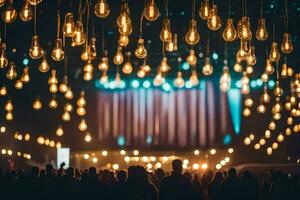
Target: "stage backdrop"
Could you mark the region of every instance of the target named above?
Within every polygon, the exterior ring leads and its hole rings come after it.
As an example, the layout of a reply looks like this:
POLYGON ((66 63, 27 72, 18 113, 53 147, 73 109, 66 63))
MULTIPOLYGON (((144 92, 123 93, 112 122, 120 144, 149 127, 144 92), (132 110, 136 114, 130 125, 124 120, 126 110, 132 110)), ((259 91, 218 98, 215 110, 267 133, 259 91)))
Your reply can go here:
POLYGON ((223 146, 223 142, 229 143, 234 133, 228 101, 227 94, 220 92, 219 88, 214 86, 212 82, 202 81, 198 88, 173 90, 166 92, 160 89, 155 89, 151 88, 147 89, 143 88, 122 90, 118 91, 108 90, 100 90, 97 95, 98 123, 98 132, 99 140, 105 143, 120 146, 137 147, 141 148, 145 147, 170 148, 178 147, 182 148, 207 147, 219 145, 223 146))

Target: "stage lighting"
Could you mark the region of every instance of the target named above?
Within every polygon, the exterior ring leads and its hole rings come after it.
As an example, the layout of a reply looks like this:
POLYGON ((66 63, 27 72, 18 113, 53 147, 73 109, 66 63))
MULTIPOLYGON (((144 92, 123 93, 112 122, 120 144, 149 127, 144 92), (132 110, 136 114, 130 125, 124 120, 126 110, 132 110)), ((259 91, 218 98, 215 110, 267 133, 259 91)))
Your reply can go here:
POLYGON ((106 157, 108 154, 109 153, 105 150, 103 151, 102 152, 102 156, 106 157))
POLYGON ((24 58, 23 61, 23 65, 27 66, 29 64, 29 60, 26 58, 24 58))
POLYGON ((215 149, 211 149, 210 152, 211 155, 215 155, 216 154, 216 150, 215 149))
POLYGON ((89 154, 84 154, 83 157, 85 159, 89 159, 89 154))
POLYGON ((204 171, 205 170, 208 168, 208 164, 204 163, 201 165, 201 167, 204 171))
POLYGON ((138 154, 139 156, 139 151, 138 150, 134 150, 133 153, 133 155, 137 156, 138 154))
POLYGON ((143 83, 143 87, 146 88, 150 88, 151 84, 151 82, 147 80, 146 79, 143 83))
POLYGON ((194 150, 194 155, 199 155, 200 153, 200 151, 198 150, 194 150))
POLYGON ((139 81, 138 80, 134 80, 131 82, 131 86, 134 88, 138 88, 139 86, 139 81))
POLYGON ((126 151, 124 150, 120 150, 120 154, 123 155, 127 154, 126 153, 126 151))
POLYGON ((119 169, 119 165, 115 163, 115 164, 112 165, 112 167, 114 170, 118 170, 119 169))
POLYGON ((95 157, 91 160, 95 163, 99 162, 97 161, 99 160, 95 157))
POLYGON ((198 170, 199 169, 199 165, 200 164, 194 163, 192 167, 193 167, 193 170, 198 170))

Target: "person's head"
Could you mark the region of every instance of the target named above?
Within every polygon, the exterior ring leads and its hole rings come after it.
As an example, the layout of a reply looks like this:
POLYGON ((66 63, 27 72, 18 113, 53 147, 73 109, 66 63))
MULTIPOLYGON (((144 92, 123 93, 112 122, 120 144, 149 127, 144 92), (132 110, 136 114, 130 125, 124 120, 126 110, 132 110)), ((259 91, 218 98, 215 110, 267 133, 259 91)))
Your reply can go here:
POLYGON ((174 174, 175 173, 180 173, 181 175, 182 171, 182 161, 178 159, 176 159, 172 161, 172 166, 174 174))
POLYGON ((221 183, 223 180, 223 174, 220 172, 216 172, 214 176, 214 179, 212 179, 216 182, 221 183))
POLYGON ((72 177, 74 177, 74 168, 70 167, 66 170, 66 172, 67 176, 72 177))
POLYGON ((230 168, 228 172, 228 176, 231 178, 236 177, 237 176, 237 172, 235 168, 230 168))
POLYGON ((94 167, 90 167, 88 171, 90 176, 95 176, 96 174, 96 168, 94 167))
POLYGON ((39 173, 39 168, 37 167, 32 167, 31 170, 31 176, 34 177, 38 177, 39 173))
POLYGON ((48 175, 52 175, 53 171, 53 167, 52 164, 47 164, 46 167, 46 174, 48 175))
POLYGON ((127 176, 126 172, 123 170, 121 170, 117 172, 117 178, 118 182, 122 182, 122 183, 126 182, 127 176))
POLYGON ((252 179, 252 173, 249 171, 245 171, 243 174, 243 179, 248 180, 252 179))

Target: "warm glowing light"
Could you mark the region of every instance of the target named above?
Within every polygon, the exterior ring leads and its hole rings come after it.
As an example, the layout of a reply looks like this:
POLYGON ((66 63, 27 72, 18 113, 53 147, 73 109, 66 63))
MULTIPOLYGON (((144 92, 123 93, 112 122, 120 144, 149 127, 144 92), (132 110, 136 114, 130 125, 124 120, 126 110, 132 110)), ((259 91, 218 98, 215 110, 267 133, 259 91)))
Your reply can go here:
POLYGON ((84 138, 84 141, 87 142, 91 142, 92 138, 90 134, 88 133, 87 133, 84 138))
POLYGON ((210 152, 211 155, 215 155, 216 153, 216 149, 211 149, 210 152))
POLYGON ((82 131, 86 131, 88 127, 85 120, 83 119, 82 119, 79 124, 78 127, 79 130, 82 131))
POLYGON ((283 134, 279 134, 277 137, 277 141, 281 143, 282 142, 284 141, 284 135, 283 134))
POLYGON ((126 153, 126 151, 124 150, 120 150, 120 155, 125 155, 126 153))
POLYGON ((207 20, 207 25, 210 30, 215 31, 221 28, 222 24, 222 21, 220 17, 218 16, 217 5, 213 4, 212 9, 211 8, 209 16, 207 20))
POLYGON ((113 170, 118 170, 119 169, 119 165, 115 163, 115 164, 112 165, 113 170))
POLYGON ((232 154, 234 151, 234 149, 233 148, 229 148, 228 151, 228 153, 232 154))
POLYGON ((200 151, 198 150, 194 150, 194 155, 199 155, 200 153, 200 151))
POLYGON ((154 0, 149 0, 147 3, 146 7, 144 9, 144 13, 143 11, 145 18, 149 21, 153 21, 157 20, 160 14, 159 11, 158 7, 156 5, 154 0))
POLYGON ((83 158, 87 160, 87 158, 88 160, 90 156, 89 155, 89 154, 85 154, 84 153, 83 158))
POLYGON ((160 34, 160 38, 162 42, 164 42, 168 43, 172 42, 172 33, 170 25, 170 21, 166 16, 163 20, 163 23, 162 28, 160 34))
POLYGON ((138 150, 134 150, 133 153, 133 155, 137 156, 138 154, 139 156, 139 151, 138 150))
POLYGON ((233 24, 233 20, 232 18, 228 18, 226 24, 226 26, 222 34, 223 39, 227 42, 231 42, 235 40, 236 40, 237 36, 237 33, 235 28, 233 24))
POLYGON ((64 132, 63 127, 61 126, 59 126, 56 131, 56 135, 60 137, 63 136, 64 132))
POLYGON ((29 56, 33 59, 38 59, 42 58, 45 52, 44 51, 41 47, 39 41, 39 37, 36 35, 35 34, 32 38, 31 48, 29 50, 29 56))
POLYGON ((24 0, 24 2, 19 12, 19 17, 22 21, 26 22, 31 20, 33 17, 33 10, 31 6, 30 5, 28 0, 24 0))
POLYGON ((203 163, 201 166, 202 169, 205 170, 208 168, 208 164, 207 163, 203 163))
POLYGON ((222 168, 222 165, 221 164, 217 164, 216 167, 217 171, 218 170, 222 168))
POLYGON ((244 144, 246 145, 250 145, 251 143, 251 139, 248 137, 247 136, 244 140, 244 144))
POLYGON ((110 9, 108 4, 106 0, 98 0, 96 4, 95 3, 94 11, 95 15, 100 18, 106 18, 110 13, 110 9))
POLYGON ((192 45, 192 46, 197 44, 200 40, 200 35, 197 29, 197 21, 193 19, 189 22, 189 27, 187 32, 185 36, 185 42, 186 40, 187 44, 192 45))
POLYGON ((109 153, 105 150, 104 150, 101 152, 102 156, 105 156, 105 158, 108 154, 109 153))
POLYGON ((92 161, 95 163, 99 162, 97 161, 99 160, 95 157, 93 157, 92 161))
POLYGON ((194 163, 192 166, 193 170, 198 170, 199 168, 199 164, 198 163, 194 163))

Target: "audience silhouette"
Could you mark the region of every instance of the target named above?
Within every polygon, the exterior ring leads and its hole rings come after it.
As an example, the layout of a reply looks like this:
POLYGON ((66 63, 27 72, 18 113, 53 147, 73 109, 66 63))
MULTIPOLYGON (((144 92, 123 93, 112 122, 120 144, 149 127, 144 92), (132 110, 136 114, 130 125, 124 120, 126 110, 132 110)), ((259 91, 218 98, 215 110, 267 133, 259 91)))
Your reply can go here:
POLYGON ((298 200, 300 195, 300 180, 297 175, 285 174, 279 171, 270 171, 269 173, 255 174, 249 171, 245 171, 239 175, 235 168, 228 169, 228 172, 217 172, 214 174, 209 170, 202 174, 198 172, 183 172, 182 163, 179 159, 172 161, 172 172, 168 176, 162 169, 158 169, 152 172, 147 172, 143 166, 130 166, 127 171, 123 170, 115 172, 107 170, 100 170, 98 173, 95 167, 91 167, 87 170, 82 171, 71 167, 65 170, 63 169, 64 165, 61 165, 59 169, 55 170, 51 164, 46 165, 45 170, 37 167, 32 167, 30 171, 5 171, 0 168, 0 198, 6 200, 23 199, 38 200, 42 199, 51 200, 122 200, 298 200))

